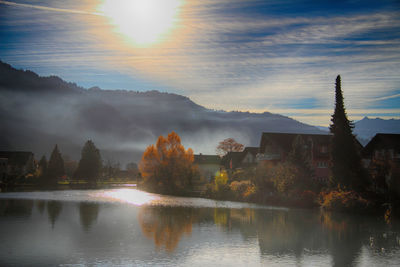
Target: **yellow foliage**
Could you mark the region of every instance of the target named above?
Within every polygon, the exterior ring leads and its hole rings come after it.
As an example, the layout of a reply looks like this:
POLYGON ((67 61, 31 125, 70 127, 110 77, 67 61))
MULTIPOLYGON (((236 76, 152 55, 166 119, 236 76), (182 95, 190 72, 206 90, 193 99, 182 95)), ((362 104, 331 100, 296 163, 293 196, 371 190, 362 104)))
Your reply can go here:
POLYGON ((192 231, 192 225, 196 218, 192 211, 192 210, 184 208, 167 208, 162 210, 152 207, 143 207, 139 210, 138 219, 143 233, 147 238, 152 239, 157 247, 165 247, 166 252, 173 252, 177 246, 183 234, 190 235, 192 231))
POLYGON ((145 182, 146 183, 154 186, 172 190, 179 189, 183 189, 191 184, 192 177, 197 174, 197 170, 193 165, 194 157, 192 149, 185 150, 184 146, 181 143, 181 139, 175 132, 171 132, 166 138, 162 136, 159 137, 155 145, 150 145, 143 154, 142 159, 139 165, 139 169, 145 182))
POLYGON ((228 175, 226 171, 224 170, 220 171, 218 171, 215 176, 215 186, 217 191, 219 190, 219 186, 220 187, 227 184, 228 180, 228 175))

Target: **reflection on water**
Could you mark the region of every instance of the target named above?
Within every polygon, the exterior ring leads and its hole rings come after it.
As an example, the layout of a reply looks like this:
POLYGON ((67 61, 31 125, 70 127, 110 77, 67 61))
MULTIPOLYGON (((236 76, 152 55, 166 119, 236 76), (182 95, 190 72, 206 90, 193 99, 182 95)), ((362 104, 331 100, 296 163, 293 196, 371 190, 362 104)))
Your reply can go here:
POLYGON ((156 207, 150 206, 148 207, 142 207, 139 212, 138 218, 143 234, 148 238, 153 240, 157 248, 164 247, 168 252, 172 252, 176 248, 183 234, 190 235, 192 231, 192 224, 195 218, 195 212, 193 208, 179 207, 156 207))
POLYGON ((383 219, 371 217, 318 211, 314 210, 280 209, 238 203, 217 201, 194 198, 181 198, 151 194, 132 189, 72 191, 23 193, 0 194, 0 266, 19 265, 35 265, 39 266, 67 264, 90 265, 154 265, 173 266, 177 265, 212 266, 219 265, 284 266, 363 266, 368 265, 381 266, 400 265, 400 232, 398 223, 394 221, 388 225, 383 219), (72 197, 78 200, 73 202, 72 197))
POLYGON ((97 203, 93 202, 81 202, 80 204, 79 202, 79 207, 80 221, 82 226, 85 231, 89 231, 89 230, 94 222, 96 222, 98 215, 100 207, 101 206, 97 203))
POLYGON ((8 199, 10 200, 0 201, 0 217, 4 217, 28 218, 31 216, 33 205, 33 201, 30 200, 24 201, 17 200, 13 199, 8 199))
POLYGON ((51 223, 52 228, 54 228, 55 223, 59 216, 62 210, 63 205, 62 202, 58 201, 49 201, 48 200, 47 205, 48 218, 51 223))
POLYGON ((135 205, 140 206, 144 204, 151 204, 151 203, 156 201, 162 197, 155 194, 148 193, 143 191, 126 189, 120 189, 118 190, 110 190, 103 192, 102 192, 100 196, 105 198, 109 198, 115 201, 122 202, 124 202, 135 205))
POLYGON ((44 210, 45 210, 46 202, 47 201, 40 200, 36 200, 36 206, 38 210, 41 213, 39 214, 43 214, 44 210))

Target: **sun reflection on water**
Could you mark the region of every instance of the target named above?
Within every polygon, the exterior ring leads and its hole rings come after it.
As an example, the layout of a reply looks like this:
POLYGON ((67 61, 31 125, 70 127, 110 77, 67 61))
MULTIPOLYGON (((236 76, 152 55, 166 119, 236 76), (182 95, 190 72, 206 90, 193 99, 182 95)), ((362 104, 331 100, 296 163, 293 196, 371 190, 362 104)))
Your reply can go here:
POLYGON ((102 193, 102 197, 109 198, 119 202, 123 202, 135 205, 140 206, 147 204, 150 204, 160 198, 159 196, 145 192, 133 189, 114 189, 116 190, 106 191, 102 193))

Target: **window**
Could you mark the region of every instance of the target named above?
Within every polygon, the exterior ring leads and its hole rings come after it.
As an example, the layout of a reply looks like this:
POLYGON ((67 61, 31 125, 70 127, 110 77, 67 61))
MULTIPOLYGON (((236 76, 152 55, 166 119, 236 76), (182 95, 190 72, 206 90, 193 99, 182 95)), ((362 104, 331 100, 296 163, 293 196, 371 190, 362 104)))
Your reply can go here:
POLYGON ((317 168, 328 168, 328 162, 324 161, 319 161, 321 162, 317 162, 317 168))

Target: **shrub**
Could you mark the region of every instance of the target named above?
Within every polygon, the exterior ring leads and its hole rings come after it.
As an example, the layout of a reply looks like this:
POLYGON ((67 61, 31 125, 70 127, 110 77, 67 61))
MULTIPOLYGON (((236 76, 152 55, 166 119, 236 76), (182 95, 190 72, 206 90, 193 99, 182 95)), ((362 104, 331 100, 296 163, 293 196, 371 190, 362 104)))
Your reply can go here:
POLYGON ((230 185, 229 187, 236 199, 241 200, 248 200, 255 194, 256 190, 254 185, 248 180, 244 180, 246 181, 233 181, 230 185))
POLYGON ((228 181, 228 177, 227 172, 223 170, 224 171, 217 172, 217 174, 215 176, 215 189, 216 191, 220 191, 220 189, 226 185, 228 181))
POLYGON ((322 207, 327 210, 344 211, 363 211, 367 209, 370 205, 369 201, 361 197, 357 192, 353 191, 331 191, 329 192, 321 192, 320 199, 322 207))

